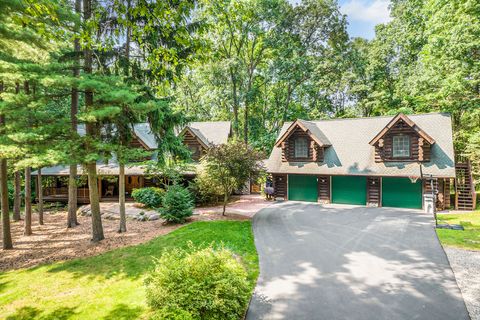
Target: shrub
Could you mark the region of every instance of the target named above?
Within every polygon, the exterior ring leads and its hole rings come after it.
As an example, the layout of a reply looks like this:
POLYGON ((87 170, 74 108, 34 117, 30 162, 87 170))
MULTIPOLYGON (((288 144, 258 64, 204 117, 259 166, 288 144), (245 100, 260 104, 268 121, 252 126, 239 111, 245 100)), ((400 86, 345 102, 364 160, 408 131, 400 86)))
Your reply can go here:
POLYGON ((163 208, 159 211, 162 218, 168 222, 181 223, 185 222, 185 219, 193 214, 193 202, 191 193, 185 188, 179 185, 170 185, 167 190, 163 197, 162 204, 163 208))
POLYGON ((213 205, 218 203, 223 197, 223 191, 219 185, 211 179, 209 175, 205 173, 204 169, 197 172, 197 175, 193 182, 190 183, 189 188, 193 195, 194 195, 195 203, 199 205, 213 205))
POLYGON ((155 269, 145 279, 147 302, 152 309, 159 310, 166 308, 173 310, 182 310, 187 312, 195 319, 240 319, 244 314, 250 294, 250 289, 245 268, 235 257, 231 251, 223 247, 216 249, 211 246, 203 249, 194 249, 190 243, 188 251, 176 248, 163 254, 160 259, 156 261, 155 269))
POLYGON ((146 187, 148 188, 134 189, 132 193, 132 196, 135 201, 143 204, 147 207, 152 208, 159 208, 162 203, 162 199, 165 192, 163 189, 152 187, 146 187))
POLYGON ((194 319, 190 313, 184 310, 177 308, 168 307, 164 307, 155 312, 155 313, 151 318, 150 316, 150 320, 194 320, 194 319))

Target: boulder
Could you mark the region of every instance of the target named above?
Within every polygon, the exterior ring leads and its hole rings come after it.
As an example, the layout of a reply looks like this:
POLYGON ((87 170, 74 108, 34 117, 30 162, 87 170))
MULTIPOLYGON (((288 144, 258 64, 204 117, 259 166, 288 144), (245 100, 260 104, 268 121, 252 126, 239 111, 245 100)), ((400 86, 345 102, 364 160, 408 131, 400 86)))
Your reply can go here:
POLYGON ((150 221, 158 220, 160 219, 160 215, 158 214, 151 214, 148 219, 150 221))

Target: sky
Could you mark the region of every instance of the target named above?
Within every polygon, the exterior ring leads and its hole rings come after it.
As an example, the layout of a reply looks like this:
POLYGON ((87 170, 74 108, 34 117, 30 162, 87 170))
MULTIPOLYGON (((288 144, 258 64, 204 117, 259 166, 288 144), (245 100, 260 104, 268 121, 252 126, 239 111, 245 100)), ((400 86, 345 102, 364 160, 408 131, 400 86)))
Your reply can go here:
POLYGON ((340 10, 343 14, 347 15, 348 27, 348 32, 351 37, 361 37, 369 39, 373 39, 375 34, 374 29, 376 24, 389 22, 391 18, 389 14, 389 0, 339 0, 340 10))

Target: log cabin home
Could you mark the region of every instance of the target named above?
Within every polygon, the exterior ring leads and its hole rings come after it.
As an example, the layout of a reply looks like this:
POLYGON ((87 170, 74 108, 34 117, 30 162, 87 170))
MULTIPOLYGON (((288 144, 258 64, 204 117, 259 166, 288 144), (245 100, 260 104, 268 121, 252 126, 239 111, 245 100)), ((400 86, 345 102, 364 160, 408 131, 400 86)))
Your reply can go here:
MULTIPOLYGON (((196 175, 195 168, 201 158, 211 146, 226 143, 231 136, 231 123, 227 121, 209 121, 207 122, 192 122, 177 131, 177 135, 182 138, 184 144, 191 152, 193 170, 182 173, 185 179, 190 180, 196 175)), ((42 181, 44 193, 44 201, 57 202, 68 202, 68 186, 69 166, 60 165, 52 167, 42 168, 42 181)), ((110 201, 118 199, 118 177, 119 171, 118 164, 115 159, 111 159, 106 163, 98 162, 97 167, 99 192, 102 201, 110 201)), ((125 165, 125 188, 127 200, 131 200, 131 194, 133 189, 145 187, 159 186, 158 182, 145 172, 146 167, 142 165, 125 165)), ((156 160, 157 142, 147 123, 134 124, 133 138, 131 146, 151 152, 151 157, 145 160, 156 160)), ((79 203, 89 203, 89 198, 87 180, 82 168, 78 165, 79 181, 77 192, 79 203)), ((85 134, 85 127, 80 125, 78 131, 81 136, 85 134)), ((32 176, 38 176, 38 171, 33 171, 32 176)))
POLYGON ((469 163, 455 163, 452 133, 452 122, 449 114, 439 113, 411 115, 399 114, 395 116, 307 121, 299 119, 283 125, 266 165, 272 177, 275 198, 291 200, 346 204, 408 208, 423 208, 425 195, 432 193, 431 186, 433 182, 437 209, 448 209, 452 204, 458 209, 472 210, 475 206, 475 196, 469 163), (451 193, 455 195, 451 204, 451 193))

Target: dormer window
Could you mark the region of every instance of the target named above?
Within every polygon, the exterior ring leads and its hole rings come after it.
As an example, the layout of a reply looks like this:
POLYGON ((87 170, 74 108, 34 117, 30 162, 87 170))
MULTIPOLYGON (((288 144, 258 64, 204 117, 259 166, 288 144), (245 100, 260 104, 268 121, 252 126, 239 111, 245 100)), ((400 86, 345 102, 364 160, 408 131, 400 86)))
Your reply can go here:
POLYGON ((308 143, 307 139, 302 137, 303 138, 296 138, 295 141, 295 158, 308 158, 308 143))
POLYGON ((410 157, 410 137, 407 135, 394 135, 393 138, 392 154, 394 158, 406 158, 410 157))

